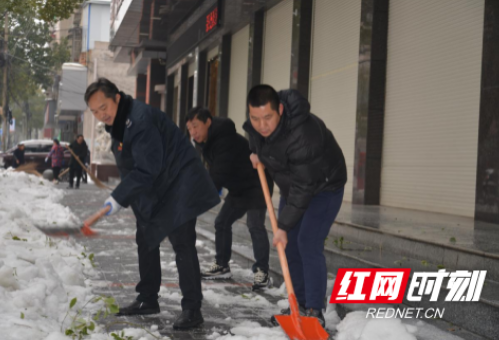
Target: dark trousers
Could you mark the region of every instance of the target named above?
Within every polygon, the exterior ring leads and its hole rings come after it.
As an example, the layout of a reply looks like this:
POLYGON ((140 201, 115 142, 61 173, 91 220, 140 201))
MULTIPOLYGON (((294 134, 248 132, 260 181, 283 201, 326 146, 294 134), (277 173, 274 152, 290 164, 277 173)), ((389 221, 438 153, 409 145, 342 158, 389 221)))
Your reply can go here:
MULTIPOLYGON (((195 231, 196 219, 193 219, 177 228, 168 236, 176 255, 176 263, 179 276, 179 284, 182 295, 181 305, 183 310, 194 309, 200 309, 202 300, 200 266, 195 245, 196 243, 196 233, 195 231)), ((136 287, 136 292, 139 293, 137 300, 143 302, 157 301, 161 283, 161 275, 160 254, 159 245, 151 251, 145 241, 142 228, 137 225, 136 240, 138 246, 138 250, 140 281, 136 287)))
POLYGON ((58 180, 59 175, 61 168, 62 167, 52 167, 53 172, 53 176, 55 180, 58 180))
POLYGON ((265 226, 266 209, 253 209, 249 210, 242 208, 236 208, 229 201, 224 203, 215 221, 216 237, 215 241, 216 247, 216 263, 222 266, 227 266, 231 258, 232 236, 232 227, 233 223, 247 213, 247 224, 252 240, 254 256, 256 260, 252 268, 254 273, 259 267, 263 272, 268 272, 269 266, 269 241, 267 232, 265 226))
POLYGON ((69 184, 72 188, 73 185, 75 174, 77 178, 76 184, 76 187, 79 187, 81 178, 82 176, 82 169, 80 165, 79 164, 77 165, 73 165, 70 167, 69 176, 69 184))
MULTIPOLYGON (((327 270, 325 258, 323 253, 325 240, 334 221, 341 207, 344 190, 342 189, 332 192, 321 192, 313 197, 304 215, 294 228, 287 233, 288 241, 285 252, 287 257, 290 272, 297 300, 308 308, 319 310, 324 309, 324 303, 327 287, 327 270)), ((281 197, 279 208, 279 214, 285 205, 285 199, 281 197)))

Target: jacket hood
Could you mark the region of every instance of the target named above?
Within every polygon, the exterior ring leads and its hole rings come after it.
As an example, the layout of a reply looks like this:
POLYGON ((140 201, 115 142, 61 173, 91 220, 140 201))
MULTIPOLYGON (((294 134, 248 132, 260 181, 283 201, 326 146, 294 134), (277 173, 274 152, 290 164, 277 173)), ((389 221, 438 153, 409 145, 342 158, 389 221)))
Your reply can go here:
POLYGON ((304 122, 308 118, 310 114, 310 105, 307 99, 306 99, 296 90, 289 89, 291 90, 287 90, 279 91, 278 93, 280 100, 284 107, 284 113, 282 114, 286 116, 285 125, 285 130, 290 130, 304 122))
POLYGON ((227 118, 213 117, 212 123, 209 129, 208 134, 208 140, 209 142, 210 138, 214 138, 223 136, 236 134, 236 128, 234 122, 230 119, 227 118))
POLYGON ((234 123, 231 119, 227 118, 217 117, 212 117, 212 123, 208 131, 208 138, 206 143, 195 143, 204 147, 210 144, 210 143, 218 138, 233 135, 237 133, 236 128, 234 123))

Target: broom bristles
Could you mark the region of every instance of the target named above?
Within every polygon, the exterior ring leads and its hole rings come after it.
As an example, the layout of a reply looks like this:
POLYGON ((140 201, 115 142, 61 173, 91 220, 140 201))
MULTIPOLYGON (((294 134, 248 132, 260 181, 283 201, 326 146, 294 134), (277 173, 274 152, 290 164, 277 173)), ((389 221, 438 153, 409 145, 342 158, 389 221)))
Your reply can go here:
POLYGON ((37 166, 37 163, 32 162, 30 163, 22 164, 14 170, 18 172, 23 171, 25 172, 35 170, 37 166))
POLYGON ((25 170, 26 173, 34 175, 41 178, 44 176, 41 174, 36 170, 25 170))

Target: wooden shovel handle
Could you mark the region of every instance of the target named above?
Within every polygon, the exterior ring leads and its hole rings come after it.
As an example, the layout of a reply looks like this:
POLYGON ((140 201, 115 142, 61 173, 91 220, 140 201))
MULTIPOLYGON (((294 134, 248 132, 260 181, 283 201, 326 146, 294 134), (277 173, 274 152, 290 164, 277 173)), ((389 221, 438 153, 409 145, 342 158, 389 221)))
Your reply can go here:
MULTIPOLYGON (((258 163, 257 168, 260 180, 265 198, 273 231, 274 235, 275 235, 278 229, 278 225, 277 220, 271 198, 267 181, 265 174, 264 168, 262 163, 258 163)), ((295 295, 290 275, 286 256, 283 244, 278 242, 277 249, 279 257, 288 295, 295 295)))
POLYGON ((99 219, 103 217, 111 208, 110 206, 107 206, 101 209, 93 215, 86 219, 84 223, 84 226, 89 227, 96 223, 99 219))

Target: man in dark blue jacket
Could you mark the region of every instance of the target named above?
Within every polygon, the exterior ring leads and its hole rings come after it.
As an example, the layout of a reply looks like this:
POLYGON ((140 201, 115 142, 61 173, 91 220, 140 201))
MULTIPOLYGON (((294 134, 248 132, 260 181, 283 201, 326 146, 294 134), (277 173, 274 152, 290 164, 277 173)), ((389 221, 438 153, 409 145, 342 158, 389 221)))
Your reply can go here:
POLYGON ((108 215, 114 214, 124 207, 131 207, 137 219, 136 241, 138 246, 140 281, 135 289, 139 294, 135 302, 129 306, 121 309, 119 315, 139 315, 159 313, 158 294, 161 282, 160 250, 159 246, 164 238, 168 237, 176 254, 176 262, 179 275, 179 284, 182 294, 182 313, 172 326, 176 329, 186 329, 194 327, 204 322, 200 311, 202 298, 200 268, 195 246, 196 240, 195 226, 197 217, 220 202, 217 192, 202 164, 195 150, 181 130, 162 111, 138 101, 118 90, 115 84, 106 79, 102 78, 87 88, 85 95, 85 101, 96 118, 106 124, 106 129, 112 136, 112 149, 120 172, 121 182, 104 204, 110 208, 108 215))

